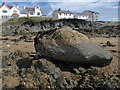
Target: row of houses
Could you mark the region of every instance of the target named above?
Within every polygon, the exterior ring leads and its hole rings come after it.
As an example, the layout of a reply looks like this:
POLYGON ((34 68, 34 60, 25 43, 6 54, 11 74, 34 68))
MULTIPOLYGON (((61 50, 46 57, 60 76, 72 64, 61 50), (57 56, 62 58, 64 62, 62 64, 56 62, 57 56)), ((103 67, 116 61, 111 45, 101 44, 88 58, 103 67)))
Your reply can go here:
POLYGON ((27 16, 31 17, 35 16, 39 17, 43 15, 42 14, 40 9, 41 8, 36 6, 33 8, 28 8, 24 6, 23 5, 23 9, 22 13, 20 13, 19 6, 17 5, 12 6, 10 5, 6 5, 4 2, 1 6, 0 4, 0 18, 6 18, 6 19, 10 18, 23 17, 29 17, 27 16))
MULTIPOLYGON (((24 6, 23 7, 22 13, 20 13, 19 6, 17 5, 12 6, 8 5, 7 6, 4 2, 1 6, 0 4, 0 18, 4 18, 8 19, 9 18, 24 17, 36 17, 34 16, 39 17, 43 16, 42 15, 40 8, 41 7, 35 6, 34 8, 30 8, 29 6, 29 8, 24 6)), ((86 10, 82 13, 72 13, 72 12, 68 10, 69 11, 61 10, 59 7, 59 10, 55 10, 52 14, 52 17, 60 19, 66 18, 67 19, 71 19, 75 18, 78 19, 82 19, 90 21, 98 21, 99 12, 98 14, 98 12, 94 12, 89 10, 86 10)))
POLYGON ((74 19, 72 18, 78 19, 82 19, 90 21, 98 21, 99 12, 98 14, 98 12, 94 12, 89 10, 86 10, 82 13, 72 13, 72 12, 68 10, 69 11, 62 10, 59 8, 60 9, 56 10, 52 13, 52 17, 54 17, 60 19, 64 18, 69 19, 74 19))

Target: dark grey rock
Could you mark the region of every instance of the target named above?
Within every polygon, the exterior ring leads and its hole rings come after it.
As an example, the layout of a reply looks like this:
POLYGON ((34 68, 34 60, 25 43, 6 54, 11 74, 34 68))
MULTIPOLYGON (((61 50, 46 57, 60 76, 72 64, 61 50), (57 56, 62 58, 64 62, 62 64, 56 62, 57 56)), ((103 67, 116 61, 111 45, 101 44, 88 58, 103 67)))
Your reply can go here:
POLYGON ((30 35, 28 35, 24 36, 24 38, 25 40, 23 41, 28 42, 33 42, 33 41, 30 35))
POLYGON ((74 86, 73 82, 69 79, 67 78, 65 78, 66 82, 73 88, 74 86))
POLYGON ((114 47, 116 45, 111 44, 110 41, 107 41, 106 45, 109 46, 114 47))
POLYGON ((76 74, 80 74, 79 70, 75 68, 76 69, 72 69, 74 70, 76 74))
POLYGON ((80 73, 82 73, 82 74, 86 72, 86 69, 82 67, 80 67, 78 68, 80 73))
POLYGON ((9 64, 5 61, 3 62, 2 63, 2 68, 6 68, 8 65, 9 64))
POLYGON ((76 31, 74 31, 68 28, 61 28, 63 29, 54 30, 50 32, 43 32, 38 34, 35 39, 35 47, 36 51, 37 51, 42 55, 47 57, 52 58, 59 61, 74 63, 84 64, 88 65, 103 66, 110 64, 111 60, 112 60, 112 56, 109 52, 105 50, 101 47, 97 45, 91 41, 84 35, 76 31))
POLYGON ((61 76, 59 78, 58 76, 56 83, 57 87, 64 88, 66 83, 65 78, 61 76))
POLYGON ((17 60, 16 65, 17 63, 17 65, 20 69, 23 68, 30 68, 32 64, 32 60, 29 59, 29 58, 26 58, 22 59, 17 60))
POLYGON ((61 72, 62 71, 51 62, 48 61, 44 59, 42 59, 38 61, 34 64, 35 72, 42 72, 47 73, 47 74, 52 76, 53 78, 54 79, 55 79, 60 76, 61 72))

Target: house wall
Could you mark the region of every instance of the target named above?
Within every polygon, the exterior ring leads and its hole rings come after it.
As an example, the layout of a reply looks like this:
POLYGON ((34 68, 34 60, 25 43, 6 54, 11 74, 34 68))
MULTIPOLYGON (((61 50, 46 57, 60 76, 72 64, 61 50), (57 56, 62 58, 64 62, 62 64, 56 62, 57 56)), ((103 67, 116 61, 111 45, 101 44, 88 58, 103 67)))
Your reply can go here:
POLYGON ((14 10, 18 11, 15 13, 20 14, 20 12, 14 5, 11 9, 11 16, 14 12, 14 10))
POLYGON ((69 14, 61 13, 62 14, 58 13, 58 17, 59 19, 63 18, 70 19, 68 18, 73 18, 73 14, 69 14))
POLYGON ((19 17, 27 17, 27 14, 20 14, 19 17))
POLYGON ((11 12, 9 8, 5 5, 1 7, 0 9, 1 19, 4 15, 5 18, 6 16, 6 18, 11 16, 11 12), (7 13, 3 13, 3 10, 7 10, 7 13))
POLYGON ((88 16, 80 15, 79 14, 78 19, 88 19, 88 16))
POLYGON ((93 13, 93 19, 94 21, 98 21, 98 15, 100 14, 96 13, 93 13))
POLYGON ((90 12, 84 12, 84 14, 88 15, 88 21, 93 21, 93 14, 90 12))
MULTIPOLYGON (((24 8, 23 11, 23 13, 30 17, 38 17, 42 16, 42 14, 39 6, 38 9, 35 5, 35 11, 29 12, 24 8), (39 11, 40 15, 37 14, 39 11), (33 13, 33 15, 30 14, 33 13)), ((23 16, 22 14, 21 17, 23 16)), ((24 14, 24 16, 25 16, 25 15, 24 14)))
POLYGON ((73 13, 74 17, 74 18, 79 19, 83 19, 87 20, 88 18, 88 16, 84 15, 79 15, 75 13, 74 15, 73 13))
POLYGON ((38 7, 35 7, 35 15, 40 17, 41 15, 42 17, 42 14, 40 10, 40 7, 36 8, 38 7), (37 14, 40 13, 40 15, 37 14))
POLYGON ((11 18, 11 14, 12 15, 14 10, 18 11, 15 13, 20 14, 20 11, 14 6, 10 9, 5 5, 1 7, 0 10, 0 18, 11 18), (7 13, 3 13, 3 10, 7 10, 7 13))
POLYGON ((94 12, 95 13, 89 12, 84 12, 84 14, 88 15, 88 20, 91 21, 98 21, 98 18, 99 14, 94 12))

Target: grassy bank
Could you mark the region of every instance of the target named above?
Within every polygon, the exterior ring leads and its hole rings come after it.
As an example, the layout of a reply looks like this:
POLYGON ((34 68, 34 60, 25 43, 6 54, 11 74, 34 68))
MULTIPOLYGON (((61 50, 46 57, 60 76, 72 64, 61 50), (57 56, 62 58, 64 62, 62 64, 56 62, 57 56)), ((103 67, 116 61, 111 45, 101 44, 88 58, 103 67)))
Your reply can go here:
POLYGON ((5 22, 2 24, 19 24, 23 23, 27 21, 33 21, 37 22, 47 20, 57 20, 57 18, 47 17, 21 17, 17 18, 13 18, 9 19, 5 22))
POLYGON ((98 23, 109 26, 114 25, 119 25, 120 23, 120 22, 116 21, 97 21, 97 23, 98 23))

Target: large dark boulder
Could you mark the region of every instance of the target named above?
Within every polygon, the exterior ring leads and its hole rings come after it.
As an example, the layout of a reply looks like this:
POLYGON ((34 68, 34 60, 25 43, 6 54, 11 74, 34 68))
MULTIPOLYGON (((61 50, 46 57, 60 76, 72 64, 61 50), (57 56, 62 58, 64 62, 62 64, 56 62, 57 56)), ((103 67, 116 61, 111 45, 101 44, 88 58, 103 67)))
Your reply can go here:
POLYGON ((54 30, 43 32, 39 32, 35 39, 35 47, 36 51, 37 51, 42 55, 53 59, 57 61, 57 60, 60 61, 74 63, 84 64, 89 65, 101 66, 105 66, 109 64, 112 60, 112 55, 101 47, 97 45, 90 40, 84 35, 76 31, 72 30, 68 28, 64 28, 60 29, 54 30))

